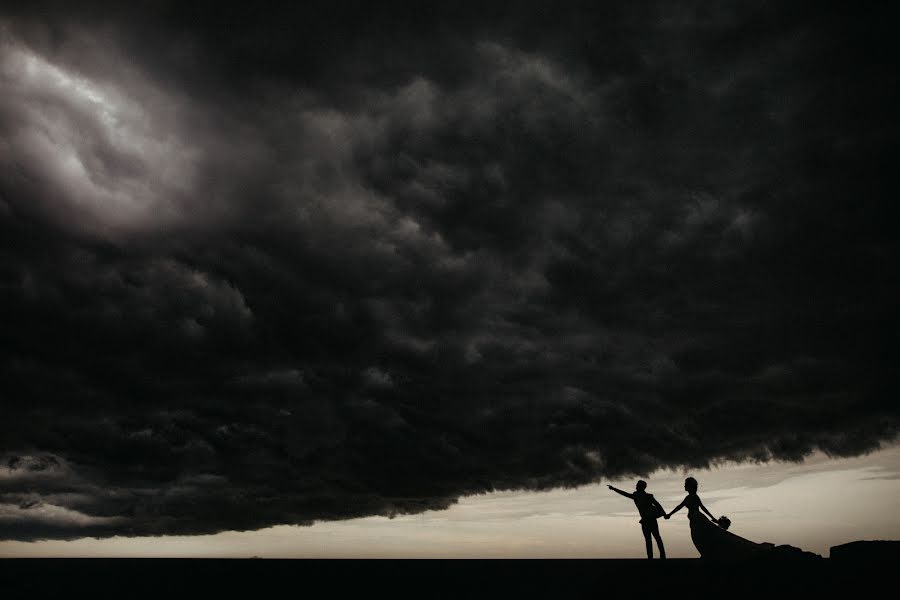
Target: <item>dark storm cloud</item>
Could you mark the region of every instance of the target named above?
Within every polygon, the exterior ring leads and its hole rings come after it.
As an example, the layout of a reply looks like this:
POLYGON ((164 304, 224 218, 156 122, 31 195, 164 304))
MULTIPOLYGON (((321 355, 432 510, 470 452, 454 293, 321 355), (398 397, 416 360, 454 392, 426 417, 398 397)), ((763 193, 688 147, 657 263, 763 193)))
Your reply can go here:
POLYGON ((0 18, 0 299, 5 317, 0 350, 3 414, 0 424, 0 537, 23 539, 209 532, 443 508, 462 495, 498 489, 545 489, 674 466, 737 460, 800 459, 816 448, 837 455, 861 454, 896 436, 897 257, 895 191, 887 159, 896 144, 897 75, 886 61, 889 32, 881 20, 814 7, 674 8, 665 3, 577 9, 556 6, 369 10, 342 3, 273 6, 268 10, 153 1, 130 7, 41 2, 0 18))

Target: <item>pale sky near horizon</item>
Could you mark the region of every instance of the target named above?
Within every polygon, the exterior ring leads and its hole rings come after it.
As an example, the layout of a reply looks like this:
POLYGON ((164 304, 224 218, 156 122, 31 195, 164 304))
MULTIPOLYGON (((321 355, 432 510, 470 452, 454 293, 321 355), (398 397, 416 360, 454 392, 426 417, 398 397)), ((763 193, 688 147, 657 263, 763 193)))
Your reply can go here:
MULTIPOLYGON (((214 535, 95 539, 87 538, 70 541, 0 542, 0 557, 130 557, 303 558, 641 558, 644 552, 637 514, 632 503, 608 490, 606 482, 583 487, 542 492, 502 492, 466 497, 447 510, 391 518, 375 517, 333 522, 320 522, 308 527, 278 526, 251 532, 222 532, 214 535)), ((714 515, 727 514, 733 522, 731 531, 753 540, 792 545, 827 556, 831 546, 862 539, 900 539, 900 444, 861 457, 833 459, 817 452, 802 463, 730 464, 689 472, 699 480, 701 498, 714 515)), ((699 556, 691 542, 685 510, 668 521, 659 521, 669 557, 688 558, 699 556)), ((652 491, 668 511, 683 499, 683 471, 659 471, 646 478, 652 491)), ((623 489, 633 490, 634 480, 610 482, 623 489)))

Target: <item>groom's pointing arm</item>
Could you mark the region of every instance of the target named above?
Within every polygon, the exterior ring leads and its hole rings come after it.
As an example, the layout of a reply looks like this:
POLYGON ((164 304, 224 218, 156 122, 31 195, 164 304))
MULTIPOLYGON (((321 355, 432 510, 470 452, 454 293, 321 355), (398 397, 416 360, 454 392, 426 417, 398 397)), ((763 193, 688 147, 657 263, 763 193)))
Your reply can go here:
POLYGON ((628 493, 621 490, 610 485, 608 485, 608 488, 613 491, 619 494, 629 498, 633 499, 633 494, 628 493))

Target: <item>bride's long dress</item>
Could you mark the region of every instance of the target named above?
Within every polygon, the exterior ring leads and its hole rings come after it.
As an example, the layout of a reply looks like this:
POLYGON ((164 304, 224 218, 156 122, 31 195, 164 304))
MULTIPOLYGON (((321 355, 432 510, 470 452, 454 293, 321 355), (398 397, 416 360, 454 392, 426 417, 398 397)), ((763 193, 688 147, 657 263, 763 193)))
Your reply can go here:
POLYGON ((763 550, 772 548, 773 544, 758 544, 727 531, 711 521, 698 510, 689 512, 691 535, 692 541, 703 558, 739 558, 751 556, 763 550))
POLYGON ((696 495, 691 495, 685 501, 688 511, 692 541, 703 558, 722 559, 738 559, 755 557, 778 558, 822 558, 789 545, 776 546, 771 543, 756 543, 729 532, 717 525, 702 514, 699 507, 700 501, 696 495))

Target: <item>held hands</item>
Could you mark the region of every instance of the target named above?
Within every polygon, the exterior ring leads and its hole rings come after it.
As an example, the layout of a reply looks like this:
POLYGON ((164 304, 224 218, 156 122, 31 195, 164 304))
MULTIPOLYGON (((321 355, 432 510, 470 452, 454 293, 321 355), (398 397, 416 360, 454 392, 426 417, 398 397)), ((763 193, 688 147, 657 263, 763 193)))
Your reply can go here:
POLYGON ((664 516, 665 519, 668 520, 670 519, 671 515, 670 513, 666 513, 664 516))

